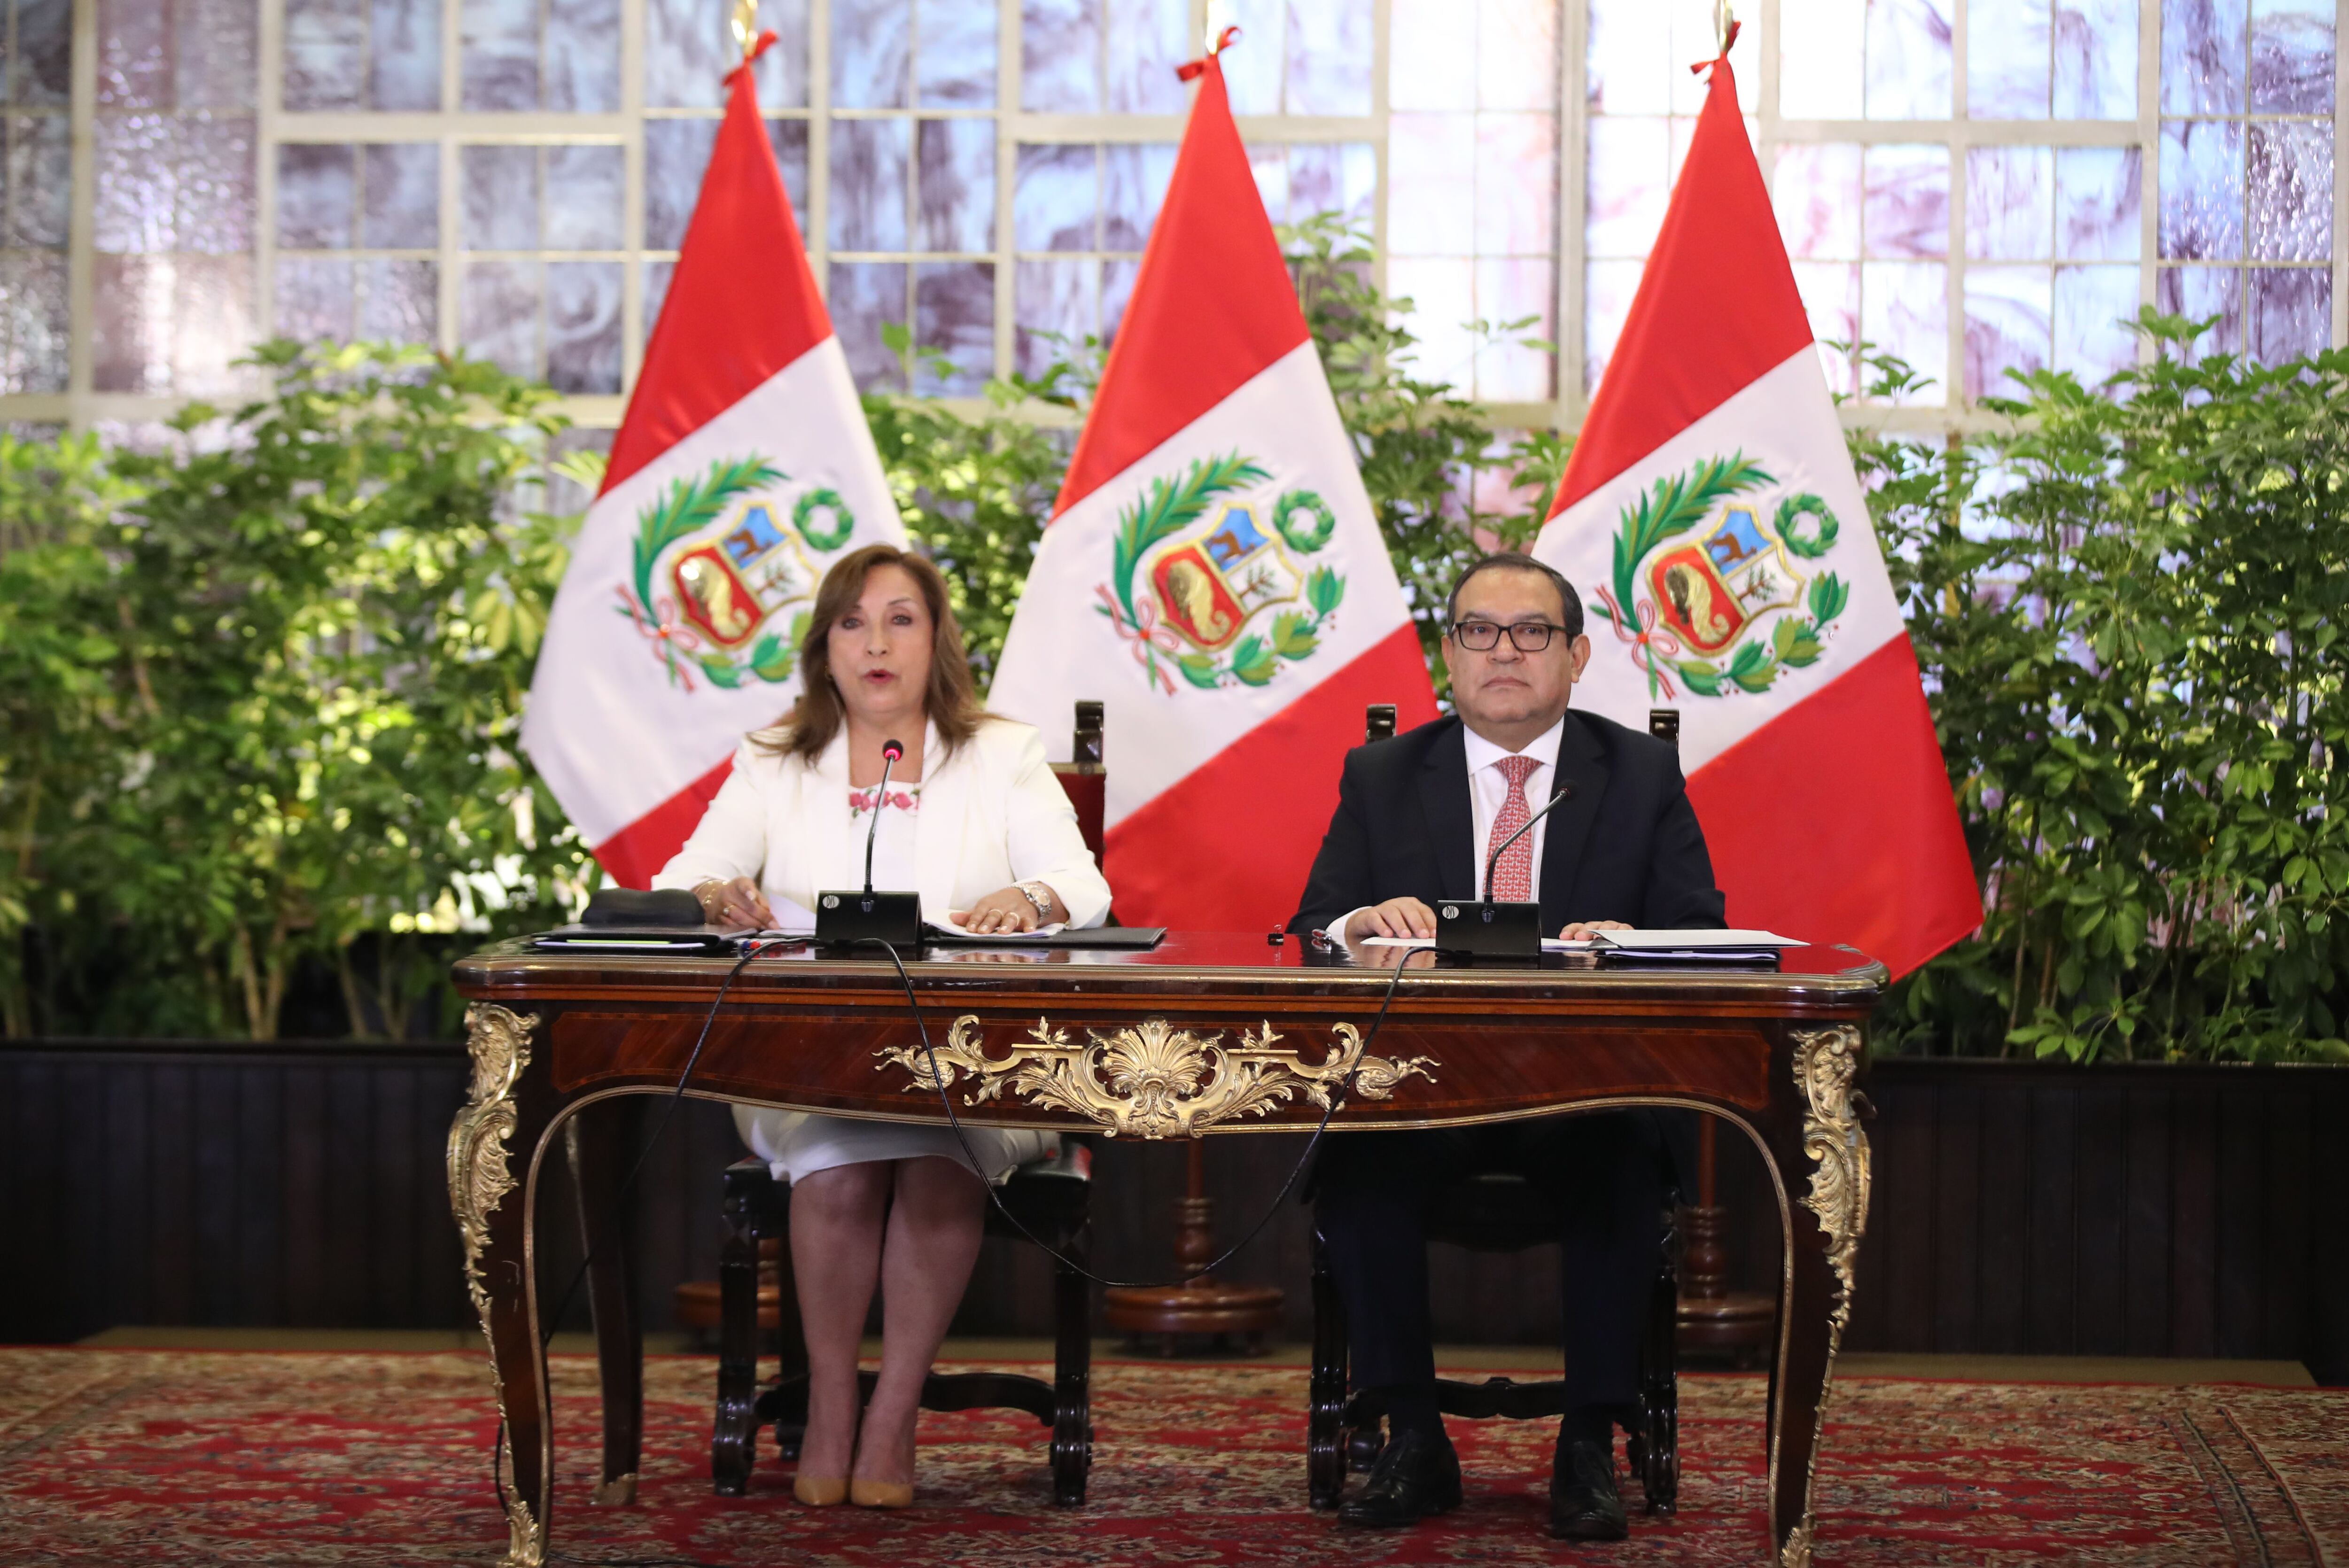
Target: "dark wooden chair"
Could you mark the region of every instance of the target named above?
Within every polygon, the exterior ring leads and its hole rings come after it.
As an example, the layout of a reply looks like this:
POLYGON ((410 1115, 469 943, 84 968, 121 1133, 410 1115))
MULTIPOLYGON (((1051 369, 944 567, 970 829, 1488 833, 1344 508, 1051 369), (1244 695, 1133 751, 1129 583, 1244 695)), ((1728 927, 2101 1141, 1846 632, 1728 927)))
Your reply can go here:
MULTIPOLYGON (((719 1388, 712 1450, 713 1490, 720 1495, 743 1496, 755 1461, 757 1433, 772 1425, 783 1457, 796 1459, 806 1417, 807 1369, 788 1244, 788 1184, 775 1181, 765 1163, 754 1159, 735 1163, 724 1175, 724 1212, 729 1231, 720 1253, 719 1388), (772 1332, 782 1366, 778 1378, 761 1389, 756 1368, 762 1328, 772 1332)), ((1089 1388, 1092 1306, 1088 1281, 1076 1268, 1086 1261, 1090 1215, 1090 1148, 1065 1136, 1060 1159, 1022 1167, 999 1189, 1006 1210, 1062 1257, 1056 1263, 1054 1380, 997 1373, 931 1373, 920 1398, 924 1409, 1008 1408, 1027 1411, 1052 1431, 1050 1459, 1055 1502, 1069 1507, 1084 1501, 1092 1448, 1089 1388)), ((987 1233, 1017 1236, 1019 1233, 990 1204, 987 1233)), ((875 1373, 860 1373, 861 1397, 870 1398, 875 1373)))
MULTIPOLYGON (((719 1389, 712 1447, 712 1489, 722 1496, 746 1493, 759 1430, 773 1425, 781 1454, 795 1459, 804 1429, 807 1369, 788 1244, 788 1190, 760 1160, 745 1160, 725 1171, 722 1211, 728 1225, 716 1286, 696 1282, 678 1286, 678 1317, 693 1326, 715 1324, 719 1340, 719 1389), (782 1366, 777 1381, 761 1389, 756 1370, 761 1333, 772 1335, 782 1366)), ((1052 1431, 1050 1459, 1056 1503, 1070 1507, 1084 1501, 1092 1447, 1089 1389, 1092 1315, 1089 1282, 1081 1272, 1089 1242, 1091 1149, 1082 1140, 1064 1135, 1061 1158, 1021 1167, 999 1190, 1004 1210, 988 1207, 987 1234, 1019 1237, 1004 1211, 1056 1253, 1054 1380, 1004 1374, 932 1374, 925 1382, 921 1403, 925 1409, 1009 1408, 1030 1412, 1052 1431)), ((1078 817, 1080 830, 1097 861, 1102 853, 1105 797, 1101 702, 1076 703, 1071 762, 1053 766, 1078 817)), ((862 1372, 860 1396, 869 1398, 875 1374, 862 1372)))
MULTIPOLYGON (((1368 1470, 1383 1447, 1383 1404, 1374 1390, 1349 1392, 1347 1321, 1317 1226, 1313 1252, 1313 1355, 1309 1393, 1309 1484, 1311 1507, 1327 1510, 1338 1506, 1348 1470, 1368 1470)), ((1640 1481, 1648 1513, 1675 1513, 1678 1489, 1675 1240, 1667 1222, 1661 1264, 1654 1281, 1640 1354, 1639 1421, 1627 1444, 1630 1467, 1640 1481)), ((1473 1173, 1445 1191, 1430 1207, 1429 1238, 1480 1251, 1518 1252, 1556 1239, 1560 1224, 1538 1189, 1513 1173, 1473 1173)), ((1501 1376, 1479 1383, 1438 1379, 1437 1406, 1444 1415, 1474 1418, 1556 1418, 1566 1409, 1561 1381, 1521 1383, 1501 1376)))
MULTIPOLYGON (((1313 1357, 1309 1390, 1309 1484, 1311 1507, 1327 1510, 1338 1507, 1348 1470, 1369 1470, 1384 1445, 1382 1402, 1375 1391, 1349 1392, 1347 1322, 1317 1225, 1313 1248, 1313 1357)), ((1661 1261, 1652 1288, 1640 1357, 1640 1419, 1627 1447, 1649 1513, 1673 1513, 1677 1505, 1676 1246, 1670 1216, 1676 1212, 1676 1193, 1666 1202, 1661 1261)), ((1480 1251, 1517 1252, 1555 1240, 1561 1227, 1548 1202, 1533 1184, 1512 1173, 1481 1172, 1462 1179, 1430 1205, 1429 1238, 1480 1251)), ((1443 1414, 1471 1418, 1554 1418, 1565 1413, 1564 1385, 1558 1381, 1526 1383, 1495 1376, 1475 1385, 1439 1378, 1436 1401, 1443 1414)), ((1393 705, 1370 705, 1366 716, 1366 745, 1390 738, 1397 732, 1393 705)))

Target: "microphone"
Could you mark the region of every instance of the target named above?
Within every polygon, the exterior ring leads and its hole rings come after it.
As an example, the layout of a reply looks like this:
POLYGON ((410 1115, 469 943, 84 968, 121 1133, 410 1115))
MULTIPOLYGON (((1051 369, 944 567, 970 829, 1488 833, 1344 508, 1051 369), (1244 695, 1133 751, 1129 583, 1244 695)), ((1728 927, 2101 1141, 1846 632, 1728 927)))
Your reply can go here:
POLYGON ((895 763, 903 758, 906 748, 899 739, 889 738, 882 746, 884 767, 865 848, 863 891, 819 891, 817 901, 815 940, 821 945, 842 947, 860 942, 882 941, 895 947, 916 947, 922 939, 922 923, 918 894, 913 892, 874 892, 873 869, 878 826, 895 763))
POLYGON ((873 861, 880 816, 885 805, 892 770, 895 762, 903 758, 905 748, 897 739, 890 738, 885 741, 882 750, 885 764, 872 820, 868 827, 868 838, 864 865, 864 892, 869 895, 873 890, 873 861))
POLYGON ((1575 794, 1572 780, 1562 780, 1554 795, 1521 826, 1491 852, 1486 865, 1480 902, 1490 903, 1492 881, 1499 859, 1516 841, 1528 831, 1554 808, 1575 794))

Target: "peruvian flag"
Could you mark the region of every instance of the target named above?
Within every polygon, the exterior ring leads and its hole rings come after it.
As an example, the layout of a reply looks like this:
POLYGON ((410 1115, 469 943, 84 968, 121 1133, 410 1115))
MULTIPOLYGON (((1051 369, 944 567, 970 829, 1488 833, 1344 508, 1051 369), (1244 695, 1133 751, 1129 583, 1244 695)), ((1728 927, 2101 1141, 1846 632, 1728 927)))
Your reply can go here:
POLYGON ((1912 651, 1756 160, 1744 129, 1724 50, 1645 274, 1535 552, 1585 593, 1595 650, 1576 702, 1641 729, 1651 707, 1678 707, 1683 765, 1733 924, 1857 947, 1905 974, 1981 924, 1980 897, 1912 651))
POLYGON ((773 723, 796 700, 796 652, 820 578, 833 559, 852 548, 906 541, 849 371, 818 291, 759 111, 748 58, 730 77, 731 94, 667 297, 612 451, 602 489, 587 513, 551 614, 523 723, 523 745, 607 872, 622 884, 642 888, 689 835, 725 777, 743 734, 773 723))
POLYGON ((1006 643, 988 706, 1064 737, 1074 699, 1105 703, 1105 861, 1122 920, 1194 929, 1269 929, 1288 918, 1334 808, 1344 752, 1361 743, 1366 704, 1394 703, 1405 726, 1435 717, 1432 688, 1399 585, 1229 108, 1217 58, 1182 67, 1199 86, 1164 207, 1006 643))

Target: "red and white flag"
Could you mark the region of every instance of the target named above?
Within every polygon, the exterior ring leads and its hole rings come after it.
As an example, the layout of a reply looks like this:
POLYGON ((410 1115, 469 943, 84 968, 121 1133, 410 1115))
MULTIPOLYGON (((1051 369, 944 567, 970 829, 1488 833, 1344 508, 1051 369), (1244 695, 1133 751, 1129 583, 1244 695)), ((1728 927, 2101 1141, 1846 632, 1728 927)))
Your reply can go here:
POLYGON ((1405 726, 1435 717, 1432 688, 1403 598, 1229 108, 1221 68, 1215 57, 1183 68, 1199 86, 1170 185, 1091 411, 1009 634, 988 705, 1062 738, 1076 698, 1105 703, 1106 869, 1122 920, 1195 929, 1267 930, 1290 916, 1332 812, 1344 751, 1361 743, 1366 704, 1394 703, 1405 726))
POLYGON ((771 723, 796 700, 796 651, 823 572, 843 551, 906 540, 843 355, 816 287, 746 67, 731 75, 731 97, 642 369, 551 614, 523 723, 523 745, 607 872, 621 883, 642 888, 688 836, 726 775, 742 735, 771 723))
POLYGON ((1576 702, 1641 729, 1652 707, 1679 708, 1682 760, 1733 924, 1857 946, 1904 974, 1980 925, 1980 898, 1915 660, 1724 59, 1713 64, 1709 97, 1627 321, 1535 551, 1585 593, 1595 651, 1576 702))

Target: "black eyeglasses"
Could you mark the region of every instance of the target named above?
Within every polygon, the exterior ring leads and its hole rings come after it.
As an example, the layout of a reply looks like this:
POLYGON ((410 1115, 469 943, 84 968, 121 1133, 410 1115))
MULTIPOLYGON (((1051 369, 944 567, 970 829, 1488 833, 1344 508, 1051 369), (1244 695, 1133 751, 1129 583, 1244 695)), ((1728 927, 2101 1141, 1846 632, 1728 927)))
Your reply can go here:
POLYGON ((1525 653, 1540 653, 1547 649, 1554 634, 1568 634, 1566 627, 1540 622, 1516 623, 1505 627, 1490 621, 1469 620, 1456 623, 1450 631, 1454 640, 1465 649, 1481 652, 1490 651, 1496 648, 1505 629, 1516 650, 1525 653))

